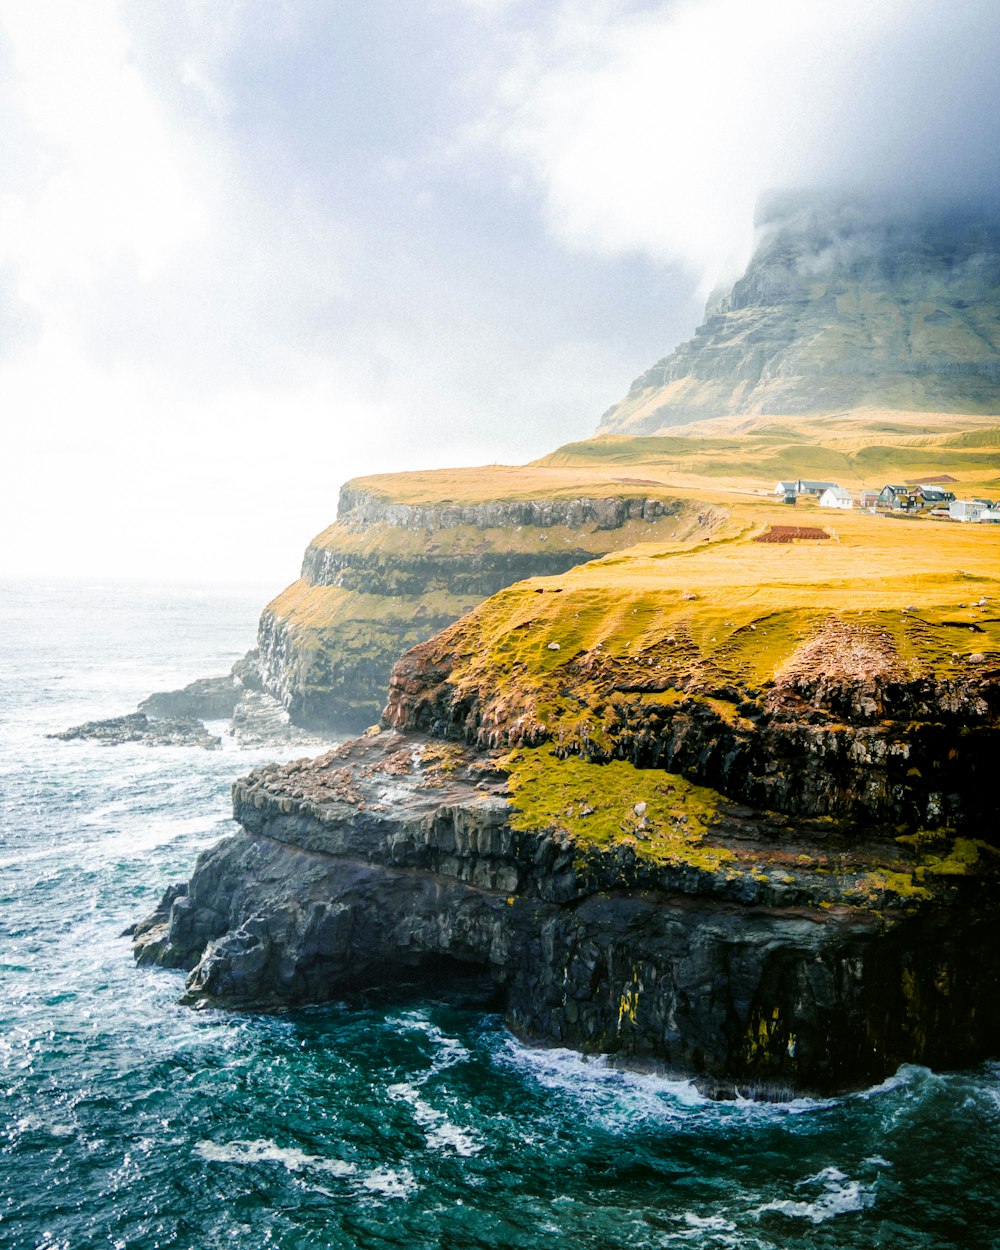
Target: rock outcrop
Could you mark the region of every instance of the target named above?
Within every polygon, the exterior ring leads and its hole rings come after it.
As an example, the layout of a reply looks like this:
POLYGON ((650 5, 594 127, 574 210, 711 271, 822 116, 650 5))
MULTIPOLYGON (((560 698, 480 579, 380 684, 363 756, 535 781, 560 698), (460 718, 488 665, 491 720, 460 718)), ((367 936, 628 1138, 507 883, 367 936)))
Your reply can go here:
MULTIPOLYGON (((692 1075, 711 1091, 832 1092, 880 1079, 901 1063, 968 1063, 1000 1050, 1000 956, 995 945, 1000 857, 992 777, 1000 741, 1000 622, 995 531, 849 515, 802 528, 785 526, 785 505, 749 496, 702 542, 644 542, 560 573, 510 585, 402 657, 391 675, 382 728, 318 759, 258 770, 233 787, 238 832, 201 856, 189 883, 174 886, 133 933, 138 960, 188 969, 187 1003, 271 1010, 422 976, 446 980, 459 968, 487 971, 500 989, 509 1026, 521 1035, 692 1075)), ((351 569, 343 550, 372 559, 371 578, 390 577, 415 557, 406 537, 389 560, 386 546, 418 521, 405 510, 396 529, 337 528, 334 578, 351 569)), ((454 552, 473 525, 417 532, 424 547, 440 532, 454 552)), ((607 535, 631 526, 644 536, 675 519, 633 516, 607 535)), ((533 545, 556 525, 506 530, 533 545)), ((358 593, 319 585, 307 593, 358 593)))
POLYGON ((165 717, 153 720, 140 711, 118 717, 84 723, 62 732, 46 735, 59 740, 89 740, 111 745, 137 742, 154 746, 196 746, 216 750, 221 744, 221 738, 209 733, 202 722, 192 717, 165 717))
POLYGON ((138 961, 190 969, 184 1001, 194 1005, 271 1009, 330 999, 352 989, 430 976, 441 982, 457 967, 488 970, 501 989, 508 1023, 520 1036, 605 1053, 693 1076, 710 1092, 770 1095, 846 1089, 881 1078, 905 1061, 939 1064, 976 1060, 994 1044, 1000 1024, 999 965, 981 850, 956 843, 968 871, 957 876, 941 857, 923 866, 920 849, 884 839, 848 840, 819 821, 790 822, 722 801, 707 837, 719 860, 711 867, 691 849, 655 854, 638 842, 588 847, 564 831, 519 828, 502 764, 428 739, 385 732, 357 740, 317 760, 259 769, 234 785, 234 812, 242 830, 201 856, 189 884, 173 887, 133 934, 138 961), (919 872, 926 886, 918 901, 888 889, 869 895, 856 890, 859 872, 905 877, 919 872))
POLYGON ((913 411, 1000 413, 1000 222, 995 211, 927 207, 910 209, 820 196, 786 194, 767 197, 758 212, 756 249, 746 271, 729 292, 713 300, 694 336, 635 380, 627 397, 603 416, 599 433, 651 434, 703 419, 737 415, 827 413, 867 407, 913 411))
MULTIPOLYGON (((377 720, 384 702, 390 670, 401 653, 439 631, 499 589, 528 577, 561 572, 582 562, 643 540, 675 535, 683 525, 685 508, 674 500, 630 492, 594 498, 532 498, 465 503, 402 503, 350 482, 342 489, 337 523, 314 539, 306 550, 300 579, 264 609, 258 631, 259 663, 264 689, 286 708, 293 723, 310 729, 359 731, 377 720)), ((522 472, 530 484, 530 469, 522 472)))
POLYGON ((180 690, 156 692, 141 701, 137 710, 153 717, 190 717, 202 720, 229 719, 244 691, 231 674, 218 677, 197 679, 180 690))

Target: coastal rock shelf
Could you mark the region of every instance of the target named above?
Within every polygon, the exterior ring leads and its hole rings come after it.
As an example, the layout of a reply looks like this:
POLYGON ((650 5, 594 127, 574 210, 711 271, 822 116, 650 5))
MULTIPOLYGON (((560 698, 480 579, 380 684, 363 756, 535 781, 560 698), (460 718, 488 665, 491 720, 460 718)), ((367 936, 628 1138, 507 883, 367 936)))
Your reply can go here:
MULTIPOLYGON (((640 836, 603 846, 562 831, 523 829, 505 763, 419 736, 382 732, 353 741, 319 759, 258 769, 234 785, 234 813, 242 829, 200 856, 190 883, 170 888, 156 911, 133 930, 137 961, 190 969, 184 1001, 195 1006, 270 1009, 326 1000, 355 989, 431 976, 440 982, 457 966, 487 970, 501 989, 508 1024, 519 1035, 695 1076, 715 1094, 842 1090, 879 1079, 905 1061, 935 1064, 975 1060, 987 1050, 1000 1025, 993 909, 985 901, 990 865, 955 874, 941 855, 925 864, 919 847, 874 837, 860 844, 819 821, 797 821, 719 801, 706 829, 662 842, 645 804, 622 800, 620 816, 640 836), (884 883, 915 876, 932 888, 898 894, 884 883), (884 884, 872 893, 856 888, 866 872, 884 884)), ((693 799, 679 778, 647 769, 636 784, 677 782, 680 807, 693 799)))

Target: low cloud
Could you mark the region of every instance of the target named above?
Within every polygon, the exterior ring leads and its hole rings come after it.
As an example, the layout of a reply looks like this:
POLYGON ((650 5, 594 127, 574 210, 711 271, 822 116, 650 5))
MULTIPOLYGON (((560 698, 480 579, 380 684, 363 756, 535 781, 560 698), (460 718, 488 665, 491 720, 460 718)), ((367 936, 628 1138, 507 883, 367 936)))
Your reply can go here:
POLYGON ((899 197, 993 193, 999 176, 1000 94, 996 90, 996 49, 1000 44, 1000 7, 974 0, 942 5, 931 0, 683 0, 672 5, 572 4, 559 9, 543 30, 522 33, 518 57, 506 76, 494 120, 494 135, 542 191, 549 229, 568 246, 598 254, 642 253, 660 261, 680 260, 710 281, 746 258, 754 206, 761 192, 774 187, 835 187, 899 197))
POLYGON ((999 172, 1000 109, 993 83, 1000 10, 981 2, 780 0, 437 0, 428 7, 381 0, 158 4, 151 0, 3 0, 0 4, 0 179, 0 377, 13 473, 0 501, 4 572, 62 568, 164 576, 291 576, 307 538, 330 521, 341 481, 358 473, 502 459, 520 461, 587 434, 638 373, 692 330, 711 279, 744 257, 757 193, 773 185, 849 184, 898 194, 987 191, 999 172))

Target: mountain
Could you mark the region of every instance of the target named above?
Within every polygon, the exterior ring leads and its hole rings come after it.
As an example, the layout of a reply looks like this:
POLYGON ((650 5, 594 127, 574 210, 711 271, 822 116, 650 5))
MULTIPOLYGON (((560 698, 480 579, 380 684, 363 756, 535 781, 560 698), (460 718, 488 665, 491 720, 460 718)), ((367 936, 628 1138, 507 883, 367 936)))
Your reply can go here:
MULTIPOLYGON (((789 506, 777 480, 820 477, 848 488, 938 481, 966 500, 1000 494, 1000 422, 992 415, 997 364, 994 230, 978 216, 876 218, 873 210, 784 200, 765 212, 755 261, 700 333, 617 410, 626 428, 691 423, 650 437, 617 433, 567 445, 531 465, 425 471, 357 479, 343 487, 337 520, 309 544, 299 578, 263 610, 256 651, 233 674, 301 726, 366 732, 317 758, 258 768, 233 785, 235 827, 131 929, 137 961, 187 970, 187 1005, 275 1011, 367 990, 445 985, 471 970, 490 979, 515 1035, 693 1078, 709 1094, 778 1097, 862 1088, 910 1063, 947 1067, 995 1058, 1000 1044, 1000 849, 993 782, 1000 739, 1000 572, 995 525, 954 523, 932 510, 827 509, 805 494, 789 506)), ((177 713, 205 695, 233 697, 233 680, 193 686, 154 706, 177 713)))
POLYGON ((924 412, 1000 413, 1000 214, 981 208, 889 207, 882 203, 786 193, 765 197, 757 211, 755 251, 745 273, 728 292, 711 300, 704 320, 690 339, 635 380, 627 396, 604 415, 598 433, 655 434, 674 427, 718 417, 827 413, 868 408, 924 412))

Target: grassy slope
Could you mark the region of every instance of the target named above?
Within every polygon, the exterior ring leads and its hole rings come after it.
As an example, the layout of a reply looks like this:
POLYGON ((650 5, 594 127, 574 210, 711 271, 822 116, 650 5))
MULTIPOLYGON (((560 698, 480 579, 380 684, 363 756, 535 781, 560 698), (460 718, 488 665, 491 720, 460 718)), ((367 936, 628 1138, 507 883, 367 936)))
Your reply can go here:
POLYGON ((946 473, 956 478, 955 493, 995 495, 1000 489, 1000 430, 995 417, 876 411, 805 418, 774 417, 725 418, 674 429, 668 435, 639 437, 609 436, 566 445, 537 463, 545 468, 577 468, 582 472, 628 473, 692 489, 716 487, 734 491, 770 490, 777 480, 802 477, 836 481, 849 489, 880 487, 888 482, 918 482, 923 478, 946 473))
POLYGON ((527 691, 537 690, 531 714, 550 723, 569 715, 579 719, 581 701, 589 706, 588 693, 579 681, 563 696, 560 670, 582 652, 596 653, 621 664, 683 675, 688 685, 761 684, 770 680, 822 621, 832 615, 874 626, 892 638, 901 661, 915 674, 947 673, 973 653, 1000 653, 1000 528, 921 520, 905 520, 820 509, 814 504, 787 506, 749 499, 735 501, 727 526, 700 544, 644 544, 573 569, 560 577, 531 579, 496 595, 452 628, 440 644, 465 657, 452 675, 460 686, 483 687, 502 692, 509 684, 511 699, 524 705, 527 691), (827 540, 764 544, 753 540, 770 526, 792 522, 821 527, 831 535, 827 540))
MULTIPOLYGON (((585 737, 598 743, 614 710, 598 663, 590 681, 581 669, 580 656, 589 656, 659 687, 649 698, 663 704, 674 682, 687 691, 732 683, 757 688, 775 679, 831 615, 891 637, 903 669, 914 676, 961 674, 975 652, 1000 662, 1000 529, 833 513, 814 506, 797 507, 795 519, 828 529, 831 539, 778 545, 753 541, 769 524, 787 524, 791 509, 763 502, 737 502, 727 533, 693 547, 645 545, 577 568, 558 578, 532 579, 493 597, 440 636, 442 652, 461 657, 449 680, 466 693, 484 692, 509 720, 544 725, 565 747, 585 737)), ((523 827, 563 829, 581 848, 625 843, 641 856, 705 871, 791 882, 811 896, 866 906, 931 898, 957 876, 994 869, 996 855, 987 848, 938 835, 925 846, 891 846, 840 864, 833 876, 825 860, 792 859, 778 846, 734 857, 709 829, 715 812, 726 804, 720 795, 670 774, 635 769, 625 761, 592 765, 575 756, 560 761, 550 746, 518 748, 506 756, 513 799, 523 827), (632 809, 638 800, 648 806, 640 819, 632 809)))
MULTIPOLYGON (((503 548, 527 552, 571 543, 598 556, 611 550, 619 553, 573 574, 572 588, 588 597, 583 616, 601 629, 622 617, 620 594, 642 592, 643 602, 627 610, 641 620, 673 611, 666 603, 698 585, 712 590, 712 605, 702 602, 685 626, 699 636, 715 637, 727 616, 743 620, 775 610, 840 610, 846 606, 897 610, 915 598, 936 593, 949 569, 977 562, 976 551, 995 560, 997 531, 941 523, 875 520, 800 503, 794 510, 771 502, 774 481, 799 476, 828 478, 852 488, 949 474, 959 495, 1000 493, 1000 430, 985 419, 947 414, 869 412, 808 419, 719 419, 684 435, 633 438, 614 436, 570 444, 533 464, 378 475, 357 480, 354 485, 397 502, 442 504, 552 497, 606 496, 625 493, 677 499, 688 505, 681 516, 655 524, 631 523, 622 531, 550 529, 482 530, 466 526, 433 534, 383 527, 355 535, 334 524, 313 542, 356 558, 380 552, 390 559, 503 548), (716 541, 731 540, 769 523, 820 523, 839 535, 815 561, 815 545, 744 544, 738 557, 689 548, 710 526, 699 524, 699 511, 710 504, 716 541), (620 564, 621 550, 636 542, 628 561, 620 564), (663 556, 673 551, 690 553, 668 563, 663 556)), ((273 601, 268 610, 298 629, 314 630, 358 620, 398 619, 419 605, 296 582, 273 601)), ((424 605, 433 616, 472 605, 436 592, 450 602, 424 605)), ((761 658, 760 638, 752 639, 761 658)))
MULTIPOLYGON (((502 470, 505 490, 538 491, 539 469, 567 474, 549 479, 561 492, 590 493, 642 479, 645 490, 725 509, 729 518, 703 541, 641 543, 561 575, 523 582, 486 602, 442 635, 441 646, 461 658, 450 679, 466 690, 489 689, 491 701, 510 715, 546 724, 569 742, 582 731, 597 737, 605 712, 598 673, 592 686, 571 662, 588 653, 634 669, 637 679, 682 679, 686 688, 734 683, 757 687, 774 679, 829 616, 851 620, 891 638, 902 666, 913 675, 961 673, 974 653, 1000 658, 1000 529, 824 510, 810 500, 789 508, 765 494, 779 477, 823 476, 853 487, 949 474, 957 494, 996 494, 1000 473, 996 425, 970 418, 893 413, 833 417, 820 423, 758 420, 704 434, 647 438, 607 437, 567 446, 526 470, 502 470), (759 543, 753 540, 772 525, 822 526, 831 536, 823 542, 759 543)), ((559 761, 547 747, 519 749, 508 756, 512 788, 524 824, 564 829, 583 846, 625 841, 644 854, 705 869, 722 868, 728 853, 706 836, 706 820, 722 797, 665 774, 639 774, 625 762, 595 766, 575 757, 559 761), (631 811, 638 799, 649 804, 643 820, 631 811)), ((911 858, 856 866, 857 901, 923 897, 933 878, 948 879, 978 862, 975 855, 961 862, 940 842, 911 858)), ((448 475, 449 489, 466 500, 487 486, 493 471, 448 475)), ((392 489, 411 500, 431 497, 437 475, 406 475, 392 489)))

